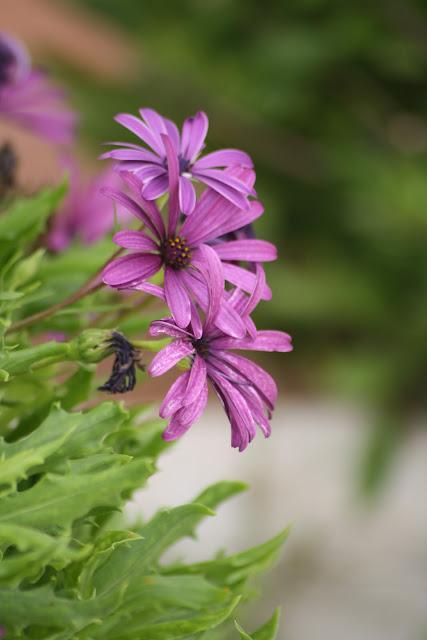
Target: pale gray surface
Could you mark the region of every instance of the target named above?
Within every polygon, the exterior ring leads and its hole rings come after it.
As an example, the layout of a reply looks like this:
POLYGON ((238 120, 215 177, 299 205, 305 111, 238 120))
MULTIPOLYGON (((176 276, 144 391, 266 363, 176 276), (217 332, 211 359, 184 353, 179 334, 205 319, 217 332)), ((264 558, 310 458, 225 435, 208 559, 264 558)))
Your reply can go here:
POLYGON ((244 454, 229 448, 228 425, 222 412, 214 405, 173 450, 160 459, 160 471, 150 482, 148 488, 135 495, 128 508, 129 516, 141 512, 147 517, 160 506, 176 505, 189 500, 205 486, 220 479, 235 479, 249 482, 251 489, 220 508, 218 516, 205 522, 199 529, 199 540, 180 543, 171 553, 196 560, 206 558, 221 547, 236 551, 264 540, 291 522, 293 527, 278 566, 264 581, 264 596, 245 613, 254 625, 270 614, 276 604, 282 604, 285 616, 279 640, 420 640, 427 638, 427 509, 425 503, 427 483, 427 432, 414 431, 395 464, 390 480, 376 502, 368 507, 356 497, 355 479, 358 457, 366 436, 365 417, 351 408, 324 403, 310 404, 294 402, 278 406, 273 424, 273 436, 266 442, 260 434, 244 454))

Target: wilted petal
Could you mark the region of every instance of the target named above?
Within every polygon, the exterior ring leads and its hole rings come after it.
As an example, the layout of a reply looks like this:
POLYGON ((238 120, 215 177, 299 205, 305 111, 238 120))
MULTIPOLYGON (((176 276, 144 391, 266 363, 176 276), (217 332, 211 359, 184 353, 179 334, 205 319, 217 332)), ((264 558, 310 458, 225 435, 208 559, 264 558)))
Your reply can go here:
POLYGON ((194 348, 188 340, 178 339, 164 347, 159 353, 157 353, 154 357, 148 369, 149 374, 154 377, 161 375, 170 369, 182 359, 194 353, 194 348))

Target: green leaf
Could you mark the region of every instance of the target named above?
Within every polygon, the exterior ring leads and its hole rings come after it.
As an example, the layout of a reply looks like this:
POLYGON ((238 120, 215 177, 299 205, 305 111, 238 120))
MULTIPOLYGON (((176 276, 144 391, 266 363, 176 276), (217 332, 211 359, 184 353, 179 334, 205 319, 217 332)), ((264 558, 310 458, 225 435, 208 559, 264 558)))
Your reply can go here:
POLYGON ((246 633, 237 621, 235 621, 235 625, 239 633, 241 640, 275 640, 277 636, 278 629, 280 617, 280 609, 276 609, 272 617, 261 627, 250 635, 246 633))

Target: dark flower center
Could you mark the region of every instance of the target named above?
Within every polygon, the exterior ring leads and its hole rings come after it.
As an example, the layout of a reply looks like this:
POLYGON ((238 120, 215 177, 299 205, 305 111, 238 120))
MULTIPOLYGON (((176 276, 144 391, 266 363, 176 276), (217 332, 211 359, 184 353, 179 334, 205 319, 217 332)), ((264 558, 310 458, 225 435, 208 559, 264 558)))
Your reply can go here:
POLYGON ((0 86, 7 84, 10 79, 10 72, 13 67, 15 60, 13 53, 7 45, 0 40, 0 86))
POLYGON ((167 239, 164 243, 162 249, 162 253, 165 264, 177 270, 187 267, 190 263, 191 259, 191 253, 189 248, 186 243, 186 239, 182 237, 176 236, 167 239))
POLYGON ((190 161, 181 155, 178 156, 180 174, 184 173, 189 171, 190 161))
POLYGON ((192 344, 196 352, 202 357, 206 357, 209 353, 209 342, 207 338, 203 337, 202 338, 193 340, 192 344))

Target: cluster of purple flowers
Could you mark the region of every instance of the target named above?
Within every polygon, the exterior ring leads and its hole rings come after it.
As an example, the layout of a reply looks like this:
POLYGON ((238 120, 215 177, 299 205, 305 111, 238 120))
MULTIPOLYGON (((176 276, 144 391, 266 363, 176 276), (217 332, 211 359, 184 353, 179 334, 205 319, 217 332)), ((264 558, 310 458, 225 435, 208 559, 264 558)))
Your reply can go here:
POLYGON ((159 376, 183 360, 187 365, 186 369, 171 386, 160 408, 160 416, 169 420, 163 437, 168 440, 176 439, 188 430, 203 412, 207 402, 209 381, 220 400, 231 424, 231 445, 242 451, 254 437, 257 424, 267 438, 270 434, 270 420, 277 397, 277 387, 272 377, 258 365, 234 351, 247 350, 288 352, 292 350, 290 335, 281 331, 258 331, 251 316, 259 301, 271 299, 262 263, 277 259, 276 246, 247 233, 248 225, 262 215, 263 208, 254 191, 255 175, 250 157, 242 151, 226 149, 201 156, 208 127, 208 118, 202 111, 184 121, 181 134, 174 123, 150 109, 140 109, 141 119, 127 114, 118 115, 116 120, 137 135, 151 150, 137 144, 114 142, 115 149, 101 156, 112 159, 127 191, 105 188, 104 193, 135 216, 141 223, 141 229, 119 231, 113 238, 116 244, 130 252, 108 264, 103 273, 103 281, 113 288, 144 291, 165 300, 172 316, 151 323, 151 336, 167 336, 172 340, 155 355, 148 369, 151 376, 159 376), (165 217, 155 200, 166 193, 168 197, 165 217), (163 286, 149 281, 160 271, 163 275, 163 286), (202 183, 204 189, 197 199, 194 183, 202 183))

